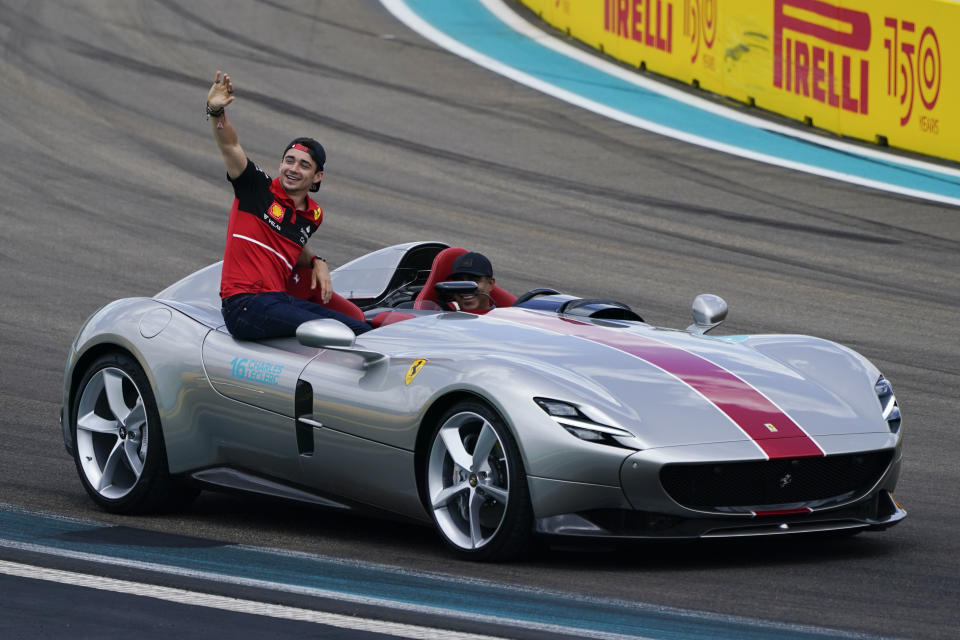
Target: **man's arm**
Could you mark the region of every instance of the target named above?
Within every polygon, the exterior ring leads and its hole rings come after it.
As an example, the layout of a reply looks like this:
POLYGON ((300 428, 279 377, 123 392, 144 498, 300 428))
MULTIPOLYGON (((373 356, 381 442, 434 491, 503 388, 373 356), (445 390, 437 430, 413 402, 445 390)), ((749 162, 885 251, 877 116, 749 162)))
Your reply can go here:
POLYGON ((234 99, 234 89, 229 75, 218 70, 213 84, 208 94, 207 101, 207 109, 210 119, 213 135, 223 157, 228 176, 232 179, 238 178, 245 169, 247 164, 247 158, 239 143, 237 132, 226 116, 225 107, 232 103, 234 99))
POLYGON ((300 267, 312 266, 311 279, 311 289, 315 289, 319 284, 321 296, 323 303, 328 303, 332 297, 333 289, 332 282, 328 266, 324 260, 318 256, 313 255, 305 246, 297 260, 297 266, 300 267))

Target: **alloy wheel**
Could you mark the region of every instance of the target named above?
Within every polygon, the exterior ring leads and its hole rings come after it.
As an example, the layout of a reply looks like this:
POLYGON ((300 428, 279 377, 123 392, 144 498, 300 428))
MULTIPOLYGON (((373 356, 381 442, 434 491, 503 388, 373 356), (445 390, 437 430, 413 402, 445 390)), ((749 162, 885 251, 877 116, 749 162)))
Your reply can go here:
POLYGON ((428 500, 436 521, 444 536, 456 547, 465 550, 476 550, 486 546, 497 534, 505 521, 510 494, 509 477, 509 462, 500 436, 494 426, 483 416, 471 411, 464 411, 451 416, 441 426, 435 435, 428 464, 427 477, 428 500))
POLYGON ((109 499, 123 498, 135 488, 143 472, 148 450, 147 412, 141 392, 128 374, 117 367, 107 367, 97 371, 86 383, 79 400, 76 423, 76 443, 79 462, 88 483, 99 495, 109 499))

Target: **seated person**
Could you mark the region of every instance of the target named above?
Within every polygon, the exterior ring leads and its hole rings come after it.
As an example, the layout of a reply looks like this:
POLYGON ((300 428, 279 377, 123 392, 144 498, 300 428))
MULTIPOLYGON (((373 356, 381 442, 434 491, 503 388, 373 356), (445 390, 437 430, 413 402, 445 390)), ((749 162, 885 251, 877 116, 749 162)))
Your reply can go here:
POLYGON ((225 108, 235 100, 233 84, 229 76, 218 71, 207 97, 207 110, 214 138, 226 167, 228 179, 233 186, 234 197, 228 221, 220 290, 223 319, 228 330, 236 339, 253 340, 294 335, 299 324, 318 318, 333 318, 343 323, 359 335, 371 329, 367 322, 326 307, 333 294, 331 278, 326 262, 306 249, 306 244, 323 220, 323 209, 308 196, 320 188, 326 156, 321 144, 311 138, 298 138, 289 143, 283 152, 277 178, 270 178, 249 159, 240 145, 237 131, 225 114, 225 108), (319 288, 322 304, 289 295, 285 285, 296 267, 308 267, 312 288, 319 288))
MULTIPOLYGON (((414 302, 413 308, 421 310, 459 310, 482 315, 495 307, 510 307, 516 302, 517 298, 497 284, 493 276, 491 263, 484 255, 458 247, 449 247, 436 254, 432 263, 430 274, 414 302), (454 300, 436 289, 439 283, 456 280, 467 280, 475 282, 477 286, 477 293, 469 296, 456 296, 454 300)), ((408 314, 405 318, 390 319, 382 324, 413 317, 408 314)), ((373 325, 380 326, 375 319, 373 325)), ((401 315, 395 313, 391 316, 401 315)))
POLYGON ((495 306, 492 302, 491 294, 496 282, 493 274, 491 261, 482 254, 475 252, 467 252, 458 257, 452 266, 449 281, 473 281, 477 283, 477 293, 468 295, 462 294, 455 294, 454 299, 461 311, 481 314, 485 313, 495 306))

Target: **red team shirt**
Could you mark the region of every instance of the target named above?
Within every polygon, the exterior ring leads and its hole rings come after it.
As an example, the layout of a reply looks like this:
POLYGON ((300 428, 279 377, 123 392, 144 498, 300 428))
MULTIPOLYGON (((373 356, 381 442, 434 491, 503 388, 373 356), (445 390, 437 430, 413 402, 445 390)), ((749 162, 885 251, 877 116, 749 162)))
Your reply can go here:
POLYGON ((317 230, 323 219, 323 209, 308 197, 306 210, 296 210, 292 201, 283 189, 278 178, 272 180, 248 158, 246 167, 240 176, 231 180, 235 195, 229 218, 221 281, 220 296, 224 298, 240 293, 256 293, 286 290, 286 283, 311 235, 317 230))

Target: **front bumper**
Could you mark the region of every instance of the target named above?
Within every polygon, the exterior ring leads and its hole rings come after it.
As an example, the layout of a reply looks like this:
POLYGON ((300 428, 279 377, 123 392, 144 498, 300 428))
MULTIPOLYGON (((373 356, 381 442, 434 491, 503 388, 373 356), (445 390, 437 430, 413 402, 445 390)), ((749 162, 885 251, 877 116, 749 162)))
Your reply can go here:
POLYGON ((908 514, 894 499, 890 492, 881 490, 854 504, 839 508, 806 513, 789 513, 695 518, 626 509, 597 509, 538 518, 535 522, 535 531, 547 535, 593 538, 636 539, 669 539, 724 538, 867 530, 882 530, 899 523, 908 514))
POLYGON ((827 456, 794 459, 758 460, 750 443, 740 442, 639 451, 625 459, 620 466, 620 486, 579 483, 528 477, 534 505, 537 532, 551 535, 608 538, 707 538, 779 535, 810 532, 881 530, 900 522, 907 514, 892 498, 902 463, 902 451, 894 435, 862 435, 824 440, 832 445, 827 456))

